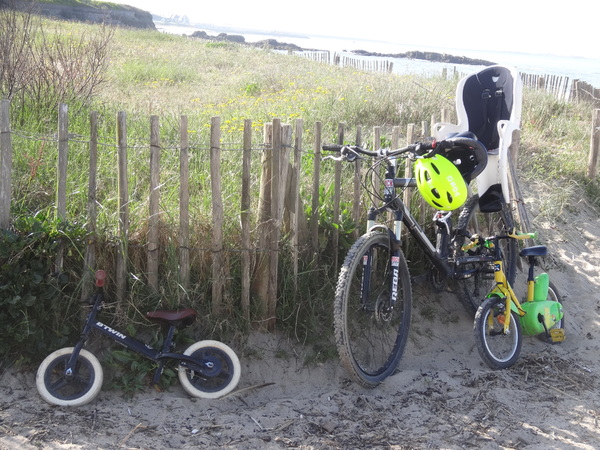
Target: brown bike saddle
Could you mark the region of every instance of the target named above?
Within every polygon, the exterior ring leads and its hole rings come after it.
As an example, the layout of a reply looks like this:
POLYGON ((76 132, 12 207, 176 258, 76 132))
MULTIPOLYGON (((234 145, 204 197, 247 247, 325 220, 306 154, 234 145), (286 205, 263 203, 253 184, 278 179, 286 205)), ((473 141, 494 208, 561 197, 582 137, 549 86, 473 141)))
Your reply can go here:
POLYGON ((151 320, 158 322, 165 322, 171 325, 175 325, 188 326, 192 324, 196 319, 197 313, 194 309, 190 308, 186 308, 184 309, 175 311, 165 310, 161 310, 151 311, 146 313, 146 317, 151 320))

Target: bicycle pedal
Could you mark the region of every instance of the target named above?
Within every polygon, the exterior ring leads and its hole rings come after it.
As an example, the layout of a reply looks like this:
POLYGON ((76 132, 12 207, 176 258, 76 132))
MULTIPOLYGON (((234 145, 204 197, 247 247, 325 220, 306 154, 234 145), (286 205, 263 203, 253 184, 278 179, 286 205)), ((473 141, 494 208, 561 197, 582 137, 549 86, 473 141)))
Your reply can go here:
POLYGON ((564 329, 555 328, 550 330, 549 329, 550 339, 553 343, 562 342, 565 340, 565 333, 564 329))

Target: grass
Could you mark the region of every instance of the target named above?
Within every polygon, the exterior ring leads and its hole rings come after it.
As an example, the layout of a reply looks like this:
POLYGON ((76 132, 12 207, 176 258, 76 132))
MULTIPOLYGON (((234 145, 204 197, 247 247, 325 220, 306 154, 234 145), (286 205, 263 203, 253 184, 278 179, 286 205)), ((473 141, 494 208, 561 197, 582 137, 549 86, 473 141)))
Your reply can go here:
MULTIPOLYGON (((99 232, 107 246, 100 251, 99 260, 110 265, 116 222, 115 126, 117 111, 126 111, 129 150, 132 269, 131 312, 143 309, 140 303, 156 307, 177 304, 177 271, 178 171, 178 133, 180 115, 188 115, 191 144, 192 248, 210 248, 211 209, 208 170, 209 127, 212 117, 221 116, 223 147, 241 148, 243 120, 253 120, 254 149, 260 149, 264 124, 277 117, 291 124, 298 118, 304 119, 304 141, 311 144, 315 122, 323 121, 325 142, 336 141, 338 122, 346 123, 351 137, 356 126, 363 126, 365 143, 371 143, 373 126, 381 126, 388 140, 392 126, 431 121, 432 116, 439 117, 442 108, 453 108, 456 80, 365 72, 312 62, 304 58, 230 43, 217 43, 143 30, 116 29, 106 81, 89 105, 70 105, 69 130, 78 137, 69 145, 69 218, 84 223, 87 198, 87 182, 89 111, 96 110, 100 115, 100 142, 104 144, 99 153, 99 232), (149 295, 143 282, 143 247, 147 230, 149 117, 158 114, 161 125, 161 205, 164 220, 161 241, 169 250, 163 256, 161 297, 149 295)), ((598 184, 585 178, 589 142, 591 106, 566 103, 539 92, 525 90, 520 170, 525 178, 552 180, 554 186, 576 179, 585 185, 593 200, 598 202, 598 184)), ((56 144, 36 137, 54 134, 57 126, 54 112, 50 112, 38 123, 26 123, 12 141, 19 150, 14 159, 15 215, 29 215, 54 208, 56 144)), ((331 328, 330 305, 336 273, 310 264, 302 268, 299 293, 293 291, 289 272, 282 274, 282 299, 279 321, 300 342, 325 342, 331 328)), ((239 184, 241 169, 239 152, 224 152, 222 177, 226 210, 225 248, 239 248, 239 184)), ((194 292, 191 297, 195 307, 206 310, 210 287, 210 259, 204 251, 192 254, 194 292)), ((230 323, 214 322, 208 325, 217 334, 238 329, 236 300, 239 290, 238 255, 233 252, 228 255, 230 267, 230 323)), ((309 204, 311 191, 312 154, 305 148, 302 193, 309 204)), ((58 25, 65 37, 95 32, 95 25, 65 22, 58 25)), ((253 152, 253 211, 257 209, 260 151, 253 152)), ((282 270, 288 271, 291 263, 282 258, 282 270)), ((345 167, 344 180, 350 180, 353 174, 345 167)), ((324 178, 326 187, 333 179, 324 178)), ((58 23, 44 20, 51 27, 58 23)))

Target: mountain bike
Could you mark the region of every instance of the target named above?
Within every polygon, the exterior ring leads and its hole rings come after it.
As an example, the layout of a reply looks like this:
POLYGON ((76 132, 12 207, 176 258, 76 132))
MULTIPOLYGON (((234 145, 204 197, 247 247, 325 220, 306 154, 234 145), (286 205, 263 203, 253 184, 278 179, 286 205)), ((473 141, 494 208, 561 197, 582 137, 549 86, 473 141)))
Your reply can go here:
MULTIPOLYGON (((406 228, 433 267, 430 274, 431 285, 443 290, 448 280, 455 280, 461 285, 465 304, 470 311, 474 312, 493 281, 488 279, 478 269, 479 260, 461 250, 467 236, 478 233, 483 235, 509 232, 513 228, 512 215, 506 206, 498 213, 484 214, 479 212, 477 195, 472 195, 464 204, 455 229, 452 223, 453 210, 464 198, 455 205, 445 204, 448 195, 452 196, 453 183, 462 176, 466 185, 484 169, 487 162, 487 151, 471 132, 437 142, 413 144, 400 149, 369 151, 358 146, 344 145, 324 145, 322 150, 339 152, 339 156, 325 157, 332 160, 353 162, 359 158, 372 157, 374 161, 365 174, 363 188, 381 203, 368 209, 366 232, 352 246, 346 256, 339 274, 334 301, 334 324, 336 344, 341 362, 353 380, 366 387, 373 388, 394 373, 402 357, 408 337, 412 304, 412 293, 410 272, 402 247, 402 226, 406 228), (431 180, 421 179, 418 175, 430 176, 435 170, 418 173, 416 178, 396 178, 396 163, 399 158, 407 158, 407 162, 424 163, 437 160, 440 155, 450 162, 460 173, 454 175, 448 191, 438 198, 440 193, 435 186, 428 191, 419 188, 419 179, 424 186, 431 180), (401 194, 406 188, 416 188, 432 206, 440 204, 433 217, 436 236, 433 243, 413 216, 408 205, 404 203, 401 194), (393 226, 378 221, 378 217, 387 211, 393 215, 393 226), (368 180, 379 180, 384 192, 372 188, 368 180)), ((503 257, 508 276, 513 280, 516 273, 516 245, 503 247, 503 257)), ((463 192, 456 192, 466 197, 466 186, 463 192)), ((447 178, 447 174, 441 173, 437 175, 447 178)))
POLYGON ((148 312, 145 317, 160 324, 167 330, 161 350, 156 350, 146 344, 110 327, 96 319, 103 305, 106 273, 100 270, 95 273, 96 292, 88 299, 91 308, 84 325, 80 338, 74 347, 62 348, 47 356, 41 364, 36 374, 36 385, 39 393, 44 400, 51 404, 62 406, 79 406, 87 404, 97 396, 103 384, 103 368, 94 354, 83 348, 93 330, 97 330, 103 335, 125 347, 157 363, 152 381, 153 385, 158 387, 165 365, 170 362, 177 365, 179 381, 186 392, 192 396, 202 398, 218 398, 232 391, 239 381, 241 368, 239 360, 234 351, 224 343, 212 340, 205 340, 194 343, 182 353, 175 352, 173 340, 176 330, 190 325, 195 321, 197 314, 195 310, 188 308, 177 311, 160 310, 148 312))
POLYGON ((507 239, 522 239, 535 238, 535 233, 527 233, 488 237, 484 239, 473 235, 471 244, 467 244, 462 248, 470 253, 476 247, 476 253, 487 263, 479 269, 483 272, 493 273, 495 285, 477 311, 474 322, 474 333, 477 349, 484 362, 493 369, 503 369, 514 365, 519 358, 524 335, 537 336, 549 343, 559 343, 565 340, 564 323, 564 315, 560 296, 556 287, 545 272, 535 276, 534 268, 538 257, 546 256, 548 247, 540 245, 524 248, 520 253, 520 257, 527 258, 529 265, 527 281, 527 295, 525 303, 519 302, 504 272, 499 241, 507 239))

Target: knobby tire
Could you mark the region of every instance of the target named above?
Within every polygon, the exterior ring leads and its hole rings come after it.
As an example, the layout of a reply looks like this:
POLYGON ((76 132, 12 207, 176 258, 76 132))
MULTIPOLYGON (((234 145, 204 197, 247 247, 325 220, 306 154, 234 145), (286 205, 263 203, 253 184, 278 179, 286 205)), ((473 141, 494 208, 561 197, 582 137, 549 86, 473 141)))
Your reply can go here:
POLYGON ((409 271, 405 258, 401 251, 397 259, 398 278, 396 283, 397 302, 391 312, 388 307, 391 296, 390 288, 392 276, 390 235, 386 232, 374 231, 361 236, 351 248, 345 259, 339 275, 334 303, 334 323, 336 344, 341 362, 353 380, 364 387, 373 388, 395 372, 404 352, 409 331, 412 302, 412 294, 409 271), (367 279, 363 280, 364 269, 363 260, 368 254, 372 265, 368 280, 370 288, 361 295, 367 279))

